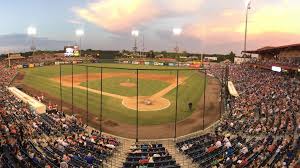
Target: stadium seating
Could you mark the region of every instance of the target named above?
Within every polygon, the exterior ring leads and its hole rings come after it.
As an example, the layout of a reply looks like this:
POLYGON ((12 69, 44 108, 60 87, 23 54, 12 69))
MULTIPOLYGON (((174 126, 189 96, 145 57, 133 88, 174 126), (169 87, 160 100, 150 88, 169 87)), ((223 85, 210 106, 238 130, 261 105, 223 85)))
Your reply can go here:
POLYGON ((123 168, 140 167, 155 167, 172 168, 176 168, 180 167, 180 166, 176 164, 176 162, 168 152, 163 146, 162 144, 142 144, 138 145, 139 144, 131 146, 131 150, 128 154, 126 161, 123 165, 123 168))
MULTIPOLYGON (((300 79, 283 74, 256 68, 244 64, 242 65, 229 65, 229 80, 233 81, 240 95, 239 97, 231 97, 230 100, 229 112, 223 116, 223 118, 217 126, 215 130, 215 135, 207 134, 179 142, 176 145, 178 150, 189 157, 201 167, 210 167, 214 166, 219 167, 284 167, 300 165, 299 158, 299 140, 300 122, 299 118, 300 104, 300 79), (220 141, 220 136, 228 134, 237 135, 244 135, 236 139, 231 139, 232 149, 222 147, 227 143, 224 141, 220 141), (215 146, 219 140, 223 146, 215 146)), ((211 65, 209 73, 220 79, 224 76, 220 70, 220 65, 211 65)))
MULTIPOLYGON (((241 96, 235 98, 231 97, 229 103, 229 109, 215 129, 209 133, 179 141, 175 144, 178 151, 185 155, 200 167, 300 167, 299 153, 300 149, 300 95, 300 79, 283 74, 255 68, 247 65, 229 65, 229 78, 235 85, 241 96)), ((37 114, 10 93, 6 88, 17 74, 17 70, 12 68, 6 68, 5 64, 0 62, 0 167, 16 168, 21 167, 29 168, 34 167, 101 167, 103 162, 113 155, 120 145, 119 140, 109 136, 101 135, 96 130, 88 131, 85 125, 73 116, 67 116, 63 113, 58 111, 56 106, 51 106, 51 112, 43 114, 37 114)), ((123 165, 124 168, 135 167, 156 167, 175 168, 180 167, 162 144, 134 144, 131 148, 123 165)), ((219 65, 214 65, 209 72, 220 79, 225 75, 217 69, 219 65)), ((42 102, 45 98, 37 98, 42 102)))
POLYGON ((6 87, 18 72, 14 69, 5 68, 5 66, 0 66, 1 79, 0 80, 0 146, 0 167, 16 168, 21 167, 29 168, 34 167, 86 167, 98 167, 102 166, 103 161, 110 157, 119 145, 120 144, 117 139, 102 135, 100 136, 98 131, 92 130, 92 132, 88 132, 83 124, 82 124, 73 116, 67 116, 60 112, 52 110, 52 113, 38 114, 33 111, 25 104, 20 101, 9 92, 6 87))

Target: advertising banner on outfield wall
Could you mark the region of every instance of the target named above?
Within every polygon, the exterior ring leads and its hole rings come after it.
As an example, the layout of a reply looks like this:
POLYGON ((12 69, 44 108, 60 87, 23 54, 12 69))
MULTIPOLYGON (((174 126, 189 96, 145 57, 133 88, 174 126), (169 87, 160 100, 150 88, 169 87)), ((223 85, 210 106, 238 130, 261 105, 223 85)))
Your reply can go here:
POLYGON ((132 64, 137 65, 140 63, 137 61, 132 61, 132 64))
POLYGON ((201 68, 202 63, 198 61, 188 62, 178 62, 180 63, 172 62, 164 62, 148 61, 137 61, 125 60, 121 60, 123 61, 119 61, 119 63, 126 64, 143 65, 147 65, 164 66, 178 66, 178 63, 180 67, 186 67, 197 68, 201 68))
MULTIPOLYGON (((55 62, 55 65, 64 64, 70 64, 72 63, 67 61, 65 62, 55 62)), ((77 60, 77 62, 78 62, 78 61, 77 60)))
POLYGON ((199 64, 190 64, 190 66, 188 67, 195 68, 200 68, 201 65, 199 64))
POLYGON ((176 64, 174 63, 168 63, 168 66, 176 66, 176 64))

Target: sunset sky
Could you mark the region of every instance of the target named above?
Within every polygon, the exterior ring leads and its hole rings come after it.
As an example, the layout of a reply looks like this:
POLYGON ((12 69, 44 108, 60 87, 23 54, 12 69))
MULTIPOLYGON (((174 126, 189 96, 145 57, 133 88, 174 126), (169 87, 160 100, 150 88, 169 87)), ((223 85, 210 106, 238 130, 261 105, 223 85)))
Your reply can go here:
MULTIPOLYGON (((75 29, 80 28, 85 29, 85 35, 82 39, 83 48, 104 49, 132 49, 133 41, 131 34, 131 30, 136 29, 140 30, 139 44, 141 44, 141 36, 144 35, 146 50, 163 50, 172 51, 175 45, 175 41, 179 41, 180 51, 184 50, 189 52, 222 53, 226 53, 233 51, 239 55, 243 47, 244 29, 245 20, 246 0, 50 0, 46 1, 38 0, 8 0, 0 2, 0 9, 1 13, 0 18, 1 22, 0 35, 0 52, 13 51, 24 51, 29 49, 30 39, 26 34, 26 30, 28 26, 33 26, 37 28, 37 34, 36 39, 37 47, 41 49, 63 49, 63 45, 74 44, 78 39, 75 35, 75 29), (176 37, 172 35, 172 28, 180 26, 183 30, 181 35, 176 37)), ((300 43, 300 23, 299 19, 300 13, 300 0, 252 0, 249 16, 248 49, 254 49, 265 46, 272 46, 283 45, 293 43, 300 43)))

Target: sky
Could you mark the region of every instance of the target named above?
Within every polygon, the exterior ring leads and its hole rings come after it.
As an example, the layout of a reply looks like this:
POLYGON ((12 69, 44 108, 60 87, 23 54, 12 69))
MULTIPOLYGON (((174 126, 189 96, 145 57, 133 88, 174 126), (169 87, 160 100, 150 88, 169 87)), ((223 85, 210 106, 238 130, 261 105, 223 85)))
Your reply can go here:
MULTIPOLYGON (((71 45, 78 44, 79 38, 75 34, 75 29, 82 29, 86 32, 81 38, 83 49, 121 50, 125 49, 132 50, 134 39, 131 35, 132 30, 139 29, 138 48, 142 48, 143 36, 145 50, 173 51, 177 41, 180 51, 195 53, 228 53, 233 50, 239 56, 243 48, 246 8, 247 0, 46 0, 3 0, 0 4, 0 18, 1 22, 0 31, 0 53, 22 51, 26 51, 30 49, 31 39, 26 33, 28 27, 33 26, 37 28, 37 34, 34 38, 37 49, 50 50, 63 49, 63 45, 71 45), (171 33, 173 28, 182 28, 182 34, 175 36, 171 33)), ((299 20, 300 12, 300 0, 252 0, 249 13, 247 49, 251 50, 267 46, 275 46, 296 43, 300 43, 300 24, 299 20)))

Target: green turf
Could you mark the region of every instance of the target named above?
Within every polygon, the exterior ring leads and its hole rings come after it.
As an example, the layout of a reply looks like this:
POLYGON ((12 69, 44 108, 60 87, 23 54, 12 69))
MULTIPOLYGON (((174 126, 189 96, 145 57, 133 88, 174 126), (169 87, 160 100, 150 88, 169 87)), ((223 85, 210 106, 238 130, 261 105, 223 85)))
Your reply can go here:
MULTIPOLYGON (((102 88, 103 86, 103 91, 106 92, 123 96, 136 96, 137 94, 136 82, 137 82, 136 78, 116 77, 112 77, 114 78, 107 78, 103 79, 103 83, 102 88), (127 87, 119 85, 122 83, 131 83, 135 85, 134 87, 127 87)), ((139 79, 138 82, 139 87, 143 88, 139 90, 139 96, 150 96, 156 93, 170 85, 170 84, 159 80, 155 80, 139 79)), ((96 90, 100 90, 101 80, 93 80, 88 82, 88 87, 96 90)), ((83 82, 79 85, 83 86, 86 86, 86 82, 83 82)))
MULTIPOLYGON (((188 77, 184 84, 179 86, 178 99, 178 113, 177 117, 179 121, 191 115, 188 109, 188 103, 191 102, 194 104, 193 111, 195 106, 200 99, 203 92, 204 84, 204 80, 200 77, 199 72, 193 71, 180 71, 179 77, 188 77)), ((39 68, 23 69, 25 76, 23 82, 24 84, 36 89, 47 93, 57 98, 60 98, 60 90, 59 85, 60 84, 50 79, 60 75, 59 66, 48 66, 39 68)), ((173 122, 175 117, 176 88, 174 89, 164 96, 164 97, 170 100, 171 104, 168 108, 158 111, 139 112, 139 125, 153 125, 173 122)), ((135 124, 136 118, 136 111, 128 109, 121 104, 121 100, 103 95, 103 117, 117 121, 131 124, 135 124)), ((171 67, 150 66, 118 64, 91 64, 94 66, 132 68, 142 68, 146 69, 157 68, 164 69, 167 71, 158 71, 140 70, 139 74, 150 73, 174 75, 176 78, 176 71, 170 71, 171 67)), ((161 81, 138 79, 142 82, 139 92, 147 95, 162 89, 169 84, 161 81)), ((90 91, 88 103, 89 112, 99 116, 100 106, 100 98, 99 94, 91 93, 90 91)), ((80 89, 74 88, 74 105, 80 108, 86 109, 86 91, 80 89)), ((111 79, 105 79, 103 83, 108 82, 104 86, 104 91, 111 93, 115 93, 119 86, 113 86, 118 83, 111 79)), ((63 95, 63 100, 66 102, 71 103, 71 88, 67 87, 62 87, 63 95)), ((125 70, 104 68, 103 73, 112 72, 131 72, 133 73, 137 70, 125 70)), ((74 74, 86 74, 86 67, 74 66, 74 74)), ((62 68, 62 75, 71 75, 71 65, 64 65, 62 68)), ((98 88, 99 81, 90 81, 89 84, 91 88, 98 88)), ((99 73, 101 69, 97 68, 88 68, 88 73, 99 73)), ((130 95, 137 92, 135 91, 129 91, 127 88, 127 93, 119 90, 119 94, 130 95)))

